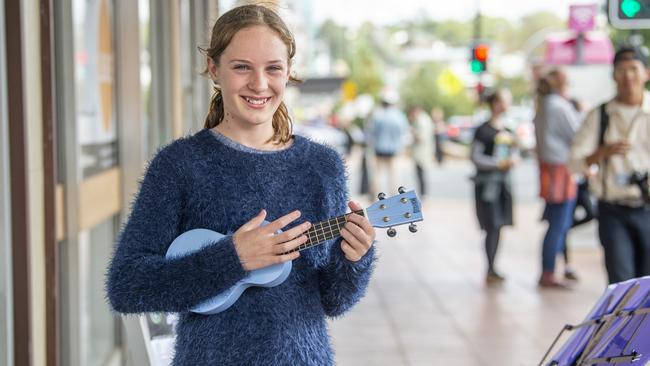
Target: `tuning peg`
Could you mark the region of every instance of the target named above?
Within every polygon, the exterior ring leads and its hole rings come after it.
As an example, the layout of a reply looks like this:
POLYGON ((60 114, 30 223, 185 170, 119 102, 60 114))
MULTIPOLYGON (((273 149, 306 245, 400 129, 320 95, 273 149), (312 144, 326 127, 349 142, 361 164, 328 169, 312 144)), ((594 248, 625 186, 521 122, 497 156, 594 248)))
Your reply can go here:
POLYGON ((409 226, 409 230, 412 234, 413 233, 417 232, 418 228, 417 227, 414 223, 411 223, 409 226))
POLYGON ((385 193, 382 192, 378 194, 378 199, 380 200, 384 200, 386 196, 385 193))
POLYGON ((402 186, 401 185, 398 189, 399 194, 402 194, 406 192, 406 189, 402 186))
POLYGON ((391 227, 387 231, 387 235, 390 237, 395 237, 397 233, 395 229, 391 227))

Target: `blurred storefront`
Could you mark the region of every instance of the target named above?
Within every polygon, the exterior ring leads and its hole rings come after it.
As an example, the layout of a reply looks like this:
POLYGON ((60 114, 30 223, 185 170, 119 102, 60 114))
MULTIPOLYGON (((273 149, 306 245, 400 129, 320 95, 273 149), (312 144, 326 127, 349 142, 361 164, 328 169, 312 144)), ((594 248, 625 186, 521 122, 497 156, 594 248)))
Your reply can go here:
POLYGON ((92 366, 124 364, 128 357, 125 351, 125 328, 120 319, 110 312, 104 293, 104 276, 117 234, 125 217, 146 161, 164 143, 201 128, 210 97, 210 83, 201 74, 205 62, 196 48, 209 43, 209 25, 217 16, 217 1, 201 0, 0 0, 0 266, 0 365, 41 365, 92 366))

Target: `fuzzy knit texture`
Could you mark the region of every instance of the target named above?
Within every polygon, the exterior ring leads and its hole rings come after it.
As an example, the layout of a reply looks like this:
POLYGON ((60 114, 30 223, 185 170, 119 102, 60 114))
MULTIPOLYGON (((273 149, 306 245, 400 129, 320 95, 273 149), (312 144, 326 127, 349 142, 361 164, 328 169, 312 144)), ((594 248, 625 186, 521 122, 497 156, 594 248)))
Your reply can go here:
POLYGON ((267 221, 272 221, 296 209, 303 215, 285 230, 305 220, 315 223, 347 212, 346 172, 341 157, 332 149, 296 135, 288 148, 270 153, 241 148, 217 138, 210 130, 204 129, 193 135, 174 141, 160 150, 149 164, 128 220, 120 233, 116 249, 107 274, 107 295, 112 308, 119 313, 171 312, 180 313, 173 365, 330 365, 334 363, 325 317, 336 317, 348 311, 366 292, 375 259, 375 246, 358 262, 347 261, 340 247, 341 238, 301 251, 286 282, 272 288, 249 288, 233 306, 223 312, 208 316, 191 313, 188 309, 230 287, 246 276, 232 243, 232 233, 262 210, 267 209, 267 221), (218 242, 188 256, 171 260, 165 258, 166 249, 179 234, 194 228, 210 229, 227 235, 218 242))

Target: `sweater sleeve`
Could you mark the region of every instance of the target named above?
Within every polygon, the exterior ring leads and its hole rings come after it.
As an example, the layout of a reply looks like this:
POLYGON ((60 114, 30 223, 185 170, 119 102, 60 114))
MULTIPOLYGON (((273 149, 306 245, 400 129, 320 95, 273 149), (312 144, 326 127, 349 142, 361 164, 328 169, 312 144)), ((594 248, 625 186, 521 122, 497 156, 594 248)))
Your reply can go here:
MULTIPOLYGON (((359 301, 364 295, 369 283, 376 256, 374 244, 366 254, 357 262, 348 261, 341 248, 342 238, 338 238, 331 247, 327 261, 319 270, 319 286, 323 308, 327 316, 337 316, 343 314, 359 301)), ((334 166, 332 170, 335 174, 326 185, 329 187, 326 199, 330 208, 329 217, 337 216, 346 212, 347 202, 347 187, 345 169, 342 161, 338 154, 333 153, 334 166)))
POLYGON ((106 287, 109 302, 114 310, 121 313, 162 312, 183 312, 230 287, 245 276, 245 271, 242 267, 230 236, 226 236, 219 241, 187 256, 169 260, 164 257, 168 247, 179 234, 184 198, 183 192, 184 184, 173 164, 164 154, 164 149, 150 163, 132 208, 132 212, 119 237, 116 249, 108 269, 106 287))

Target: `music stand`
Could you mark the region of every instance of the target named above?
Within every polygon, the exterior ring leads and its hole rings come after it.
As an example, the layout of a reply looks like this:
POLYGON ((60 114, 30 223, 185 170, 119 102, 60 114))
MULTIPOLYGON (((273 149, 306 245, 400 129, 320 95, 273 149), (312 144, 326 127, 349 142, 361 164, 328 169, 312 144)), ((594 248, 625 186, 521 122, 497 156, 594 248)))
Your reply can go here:
POLYGON ((643 366, 650 363, 650 321, 647 321, 650 313, 650 276, 609 285, 603 294, 584 321, 577 325, 565 325, 553 342, 538 366, 585 366, 590 365, 643 366), (575 331, 572 335, 558 352, 545 364, 546 359, 553 349, 565 331, 575 331))

